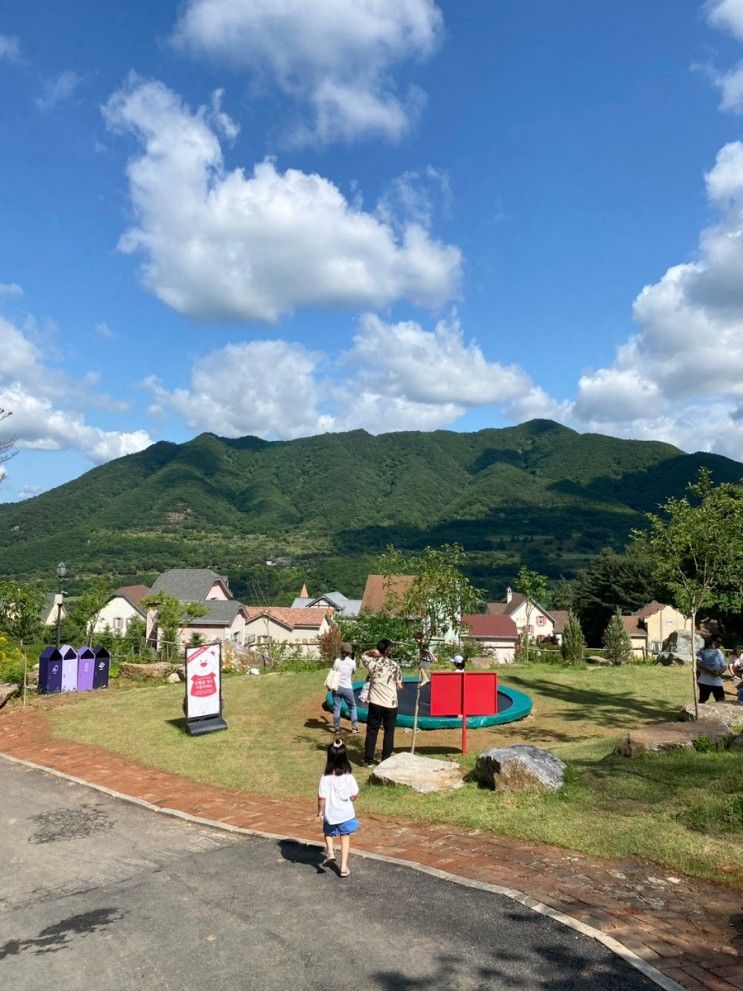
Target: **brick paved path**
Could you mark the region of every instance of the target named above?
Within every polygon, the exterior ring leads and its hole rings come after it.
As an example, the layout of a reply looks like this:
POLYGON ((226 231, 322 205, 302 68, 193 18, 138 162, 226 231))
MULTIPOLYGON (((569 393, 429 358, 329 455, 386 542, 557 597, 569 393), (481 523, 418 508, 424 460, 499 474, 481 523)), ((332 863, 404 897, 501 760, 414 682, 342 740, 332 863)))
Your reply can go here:
MULTIPOLYGON (((743 987, 743 898, 737 893, 636 860, 603 860, 549 846, 526 843, 478 830, 467 830, 447 825, 422 825, 400 818, 384 818, 367 815, 354 843, 356 848, 437 868, 462 877, 517 890, 616 939, 690 991, 741 991, 743 987)), ((16 706, 0 714, 0 753, 27 760, 152 803, 200 817, 268 833, 320 843, 313 800, 281 801, 211 786, 149 768, 96 747, 53 739, 44 713, 16 706)))

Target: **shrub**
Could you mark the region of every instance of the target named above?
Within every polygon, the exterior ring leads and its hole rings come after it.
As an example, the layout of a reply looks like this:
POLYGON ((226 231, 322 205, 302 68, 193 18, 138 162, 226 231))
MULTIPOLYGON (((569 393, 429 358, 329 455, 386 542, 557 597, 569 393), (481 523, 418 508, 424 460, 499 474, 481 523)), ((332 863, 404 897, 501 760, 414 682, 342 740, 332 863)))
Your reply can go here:
POLYGON ((607 626, 603 639, 605 651, 605 657, 614 665, 624 665, 632 659, 632 646, 630 637, 624 627, 620 614, 618 610, 612 617, 607 626))
POLYGON ((585 650, 585 641, 581 625, 577 616, 572 612, 570 612, 563 634, 561 646, 561 655, 564 660, 575 663, 583 661, 585 650))
POLYGON ((15 645, 4 635, 0 633, 0 681, 18 684, 22 684, 24 675, 24 658, 20 649, 15 645))

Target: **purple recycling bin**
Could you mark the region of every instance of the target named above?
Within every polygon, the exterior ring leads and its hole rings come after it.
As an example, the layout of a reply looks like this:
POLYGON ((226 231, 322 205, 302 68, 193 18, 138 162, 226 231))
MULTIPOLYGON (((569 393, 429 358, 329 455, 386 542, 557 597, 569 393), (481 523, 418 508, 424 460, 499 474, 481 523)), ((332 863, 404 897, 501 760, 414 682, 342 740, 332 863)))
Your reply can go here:
POLYGON ((105 647, 96 647, 94 651, 95 662, 94 666, 93 689, 105 688, 108 686, 110 662, 110 655, 108 651, 105 647))
POLYGON ((77 653, 78 660, 77 671, 77 691, 79 692, 92 690, 93 684, 95 665, 95 654, 91 647, 85 646, 79 649, 77 653))
POLYGON ((62 656, 61 664, 62 664, 61 692, 73 692, 77 690, 78 665, 78 658, 77 651, 69 645, 65 644, 59 648, 62 656))
POLYGON ((43 694, 53 694, 61 691, 62 669, 62 656, 60 650, 54 646, 48 646, 39 656, 39 670, 38 693, 43 694))

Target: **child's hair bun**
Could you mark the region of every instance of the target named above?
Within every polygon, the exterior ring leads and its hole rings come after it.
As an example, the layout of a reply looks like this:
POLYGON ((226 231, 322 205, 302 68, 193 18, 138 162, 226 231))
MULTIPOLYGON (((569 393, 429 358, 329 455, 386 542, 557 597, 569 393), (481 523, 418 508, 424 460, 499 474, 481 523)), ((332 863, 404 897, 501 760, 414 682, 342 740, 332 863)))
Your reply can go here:
POLYGON ((343 741, 339 738, 336 738, 333 743, 332 745, 334 749, 338 750, 344 747, 345 745, 343 741))

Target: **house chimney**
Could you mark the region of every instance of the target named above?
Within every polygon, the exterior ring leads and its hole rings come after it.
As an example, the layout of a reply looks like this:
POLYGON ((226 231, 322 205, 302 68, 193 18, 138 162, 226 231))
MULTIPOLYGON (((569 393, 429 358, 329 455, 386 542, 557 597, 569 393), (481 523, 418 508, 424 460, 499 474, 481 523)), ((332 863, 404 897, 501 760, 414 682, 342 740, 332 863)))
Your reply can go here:
POLYGON ((511 587, 510 586, 506 588, 506 598, 505 600, 507 604, 510 604, 512 600, 513 594, 511 587))

